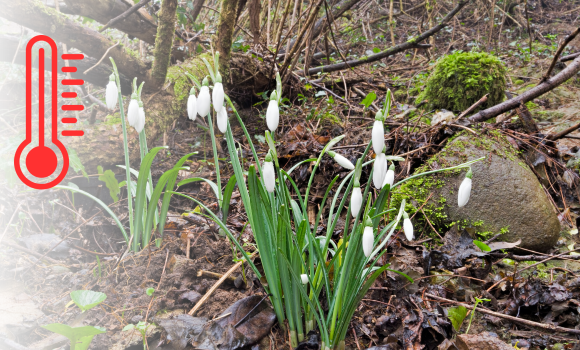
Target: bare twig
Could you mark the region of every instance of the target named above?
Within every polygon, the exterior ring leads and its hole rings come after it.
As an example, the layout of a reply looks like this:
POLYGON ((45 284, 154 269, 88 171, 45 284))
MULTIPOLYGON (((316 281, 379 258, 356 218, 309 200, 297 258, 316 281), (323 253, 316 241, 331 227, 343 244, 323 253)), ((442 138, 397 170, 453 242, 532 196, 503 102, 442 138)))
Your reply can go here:
POLYGON ((462 118, 466 115, 470 113, 474 110, 479 106, 487 101, 488 97, 488 93, 481 98, 481 99, 476 102, 471 106, 459 115, 455 120, 456 121, 460 120, 462 118))
POLYGON ((23 247, 17 244, 14 244, 10 242, 7 241, 3 244, 10 247, 21 251, 26 253, 37 257, 39 261, 43 259, 53 264, 62 264, 58 261, 53 259, 41 254, 23 247))
POLYGON ((580 330, 556 326, 546 323, 540 323, 496 312, 481 308, 475 308, 469 304, 463 303, 453 300, 440 297, 429 293, 425 293, 425 296, 436 300, 453 304, 457 305, 461 305, 471 310, 475 310, 482 313, 487 314, 505 319, 532 327, 536 327, 552 331, 568 333, 576 334, 580 334, 580 330))
POLYGON ((575 75, 580 69, 580 58, 576 58, 575 60, 559 73, 533 88, 530 89, 516 97, 477 113, 466 119, 467 124, 472 123, 482 122, 488 119, 495 117, 500 114, 519 107, 521 102, 525 103, 534 99, 555 88, 575 75))
POLYGON ((108 54, 110 50, 119 45, 120 41, 117 41, 117 43, 107 49, 106 51, 97 63, 83 72, 84 76, 85 75, 90 71, 99 65, 108 54))
MULTIPOLYGON (((243 264, 244 260, 237 263, 220 278, 206 293, 198 302, 188 313, 189 315, 194 316, 195 314, 207 300, 228 277, 243 264)), ((254 257, 259 253, 256 251, 249 257, 252 258, 254 257)))
POLYGON ((541 83, 547 80, 550 76, 555 66, 558 61, 561 54, 565 48, 580 32, 580 27, 578 27, 575 31, 565 38, 563 42, 558 49, 553 59, 549 68, 543 77, 541 78, 540 83, 541 83))
POLYGON ((547 138, 550 140, 557 140, 566 136, 570 133, 578 129, 580 129, 580 123, 579 123, 562 131, 558 133, 549 135, 547 138))
MULTIPOLYGON (((414 48, 427 48, 431 45, 422 45, 421 42, 437 33, 442 29, 447 26, 447 23, 471 0, 464 0, 459 2, 455 8, 438 24, 425 32, 416 37, 401 44, 392 47, 376 54, 367 56, 361 59, 343 62, 309 69, 308 73, 311 75, 321 72, 330 72, 342 70, 377 61, 387 57, 389 57, 403 51, 414 48)), ((299 72, 302 76, 305 72, 299 72)))
POLYGON ((120 15, 112 19, 103 27, 99 30, 99 32, 103 32, 105 30, 109 28, 118 22, 123 20, 147 4, 150 0, 141 0, 140 2, 131 7, 126 11, 120 15))

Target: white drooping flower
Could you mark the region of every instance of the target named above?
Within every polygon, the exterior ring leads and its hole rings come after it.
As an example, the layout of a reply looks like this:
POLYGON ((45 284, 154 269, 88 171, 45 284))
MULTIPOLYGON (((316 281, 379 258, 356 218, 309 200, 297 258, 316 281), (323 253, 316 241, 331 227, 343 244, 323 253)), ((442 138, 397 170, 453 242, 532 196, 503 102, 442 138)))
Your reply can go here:
POLYGON ((263 177, 263 181, 267 191, 270 193, 274 192, 275 188, 276 179, 275 176, 275 171, 274 166, 272 161, 272 157, 270 153, 269 152, 266 156, 265 161, 262 168, 263 177))
POLYGON ((202 87, 200 88, 200 92, 197 99, 197 111, 200 116, 205 118, 209 114, 211 105, 211 101, 209 89, 208 85, 209 83, 207 77, 202 81, 202 87))
POLYGON ((217 72, 216 76, 216 80, 213 89, 212 94, 212 98, 214 109, 218 114, 223 108, 224 100, 224 91, 222 83, 222 78, 219 72, 217 72))
POLYGON ((145 112, 143 106, 143 104, 141 100, 139 100, 138 105, 139 105, 138 118, 135 126, 134 126, 136 131, 139 133, 142 131, 145 125, 145 112))
POLYGON ((403 222, 403 229, 406 237, 408 241, 412 241, 414 238, 414 232, 413 225, 407 213, 403 212, 404 221, 403 222))
POLYGON ((195 95, 195 89, 193 86, 190 91, 190 94, 188 98, 187 105, 187 110, 188 116, 190 120, 195 120, 197 115, 197 99, 195 95))
POLYGON ((217 124, 218 128, 221 132, 225 134, 226 130, 227 130, 228 122, 227 108, 225 106, 221 106, 223 107, 217 113, 217 124))
POLYGON ((135 128, 138 122, 139 116, 139 108, 138 97, 136 93, 131 94, 131 100, 129 104, 127 115, 128 124, 134 128, 135 128))
POLYGON ((362 245, 363 243, 363 251, 366 257, 368 258, 371 254, 373 250, 374 244, 374 234, 372 224, 370 218, 367 218, 366 223, 366 225, 363 232, 362 245))
POLYGON ((279 108, 277 98, 275 90, 271 95, 268 107, 266 113, 266 120, 268 128, 273 133, 277 128, 279 124, 279 108))
POLYGON ((383 115, 381 110, 379 110, 376 115, 372 130, 372 144, 374 152, 378 155, 382 152, 385 147, 384 134, 384 120, 383 115))
POLYGON ((354 169, 354 165, 348 159, 343 156, 332 151, 328 151, 328 154, 341 166, 346 169, 350 170, 354 169))
POLYGON ((362 192, 360 187, 360 183, 359 185, 355 184, 352 191, 351 200, 351 204, 350 202, 352 216, 355 217, 359 214, 362 204, 362 192))
POLYGON ((385 187, 388 183, 391 188, 394 183, 395 173, 395 167, 393 163, 392 163, 389 168, 387 172, 383 183, 383 187, 385 187))
POLYGON ((379 189, 382 188, 386 174, 387 170, 387 162, 385 154, 381 152, 376 156, 373 167, 373 183, 375 187, 379 189))
POLYGON ((118 89, 115 81, 115 77, 114 74, 110 74, 109 82, 106 87, 106 91, 105 95, 106 105, 109 110, 114 110, 118 101, 118 89))
POLYGON ((301 280, 304 285, 308 284, 308 276, 305 274, 301 274, 301 280))
POLYGON ((471 168, 470 168, 467 173, 459 188, 458 195, 458 207, 462 207, 466 205, 470 199, 470 195, 472 186, 472 172, 471 168))

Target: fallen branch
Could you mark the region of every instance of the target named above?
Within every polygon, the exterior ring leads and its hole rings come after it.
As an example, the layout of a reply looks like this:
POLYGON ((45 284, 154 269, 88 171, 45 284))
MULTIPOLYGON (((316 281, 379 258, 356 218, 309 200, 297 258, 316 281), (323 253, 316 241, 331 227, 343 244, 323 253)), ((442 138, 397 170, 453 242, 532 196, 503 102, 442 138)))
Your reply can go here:
MULTIPOLYGON (((244 260, 237 263, 220 278, 206 293, 198 302, 188 313, 189 315, 194 316, 195 314, 207 300, 228 277, 243 264, 244 260)), ((252 258, 254 257, 259 253, 256 251, 249 257, 252 258)))
POLYGON ((570 61, 575 59, 576 57, 580 56, 580 52, 576 53, 561 57, 559 61, 562 62, 570 61))
POLYGON ((120 15, 110 20, 104 27, 99 30, 99 32, 102 32, 120 21, 124 20, 125 19, 129 16, 134 13, 142 7, 146 5, 150 0, 141 0, 140 2, 136 4, 131 7, 126 11, 120 15))
POLYGON ((10 247, 21 251, 34 256, 38 258, 39 260, 43 260, 43 259, 53 264, 61 264, 60 262, 51 258, 41 254, 23 247, 17 244, 15 244, 6 241, 4 244, 10 247))
MULTIPOLYGON (((359 60, 355 60, 334 64, 309 69, 307 74, 312 75, 321 72, 333 72, 358 66, 377 61, 391 56, 406 50, 416 48, 425 48, 425 46, 418 45, 419 43, 434 35, 446 26, 449 21, 464 7, 472 0, 464 0, 459 2, 455 8, 437 25, 416 37, 401 44, 392 47, 376 54, 368 56, 359 60)), ((299 71, 297 74, 304 75, 304 71, 299 71)))
MULTIPOLYGON (((550 255, 539 255, 535 254, 527 255, 517 255, 510 253, 507 254, 496 252, 489 254, 495 258, 504 258, 516 261, 539 261, 550 257, 550 255)), ((562 255, 554 259, 556 260, 580 260, 580 255, 562 255)))
POLYGON ((534 99, 552 90, 566 81, 576 74, 580 69, 580 57, 577 57, 572 63, 558 74, 541 83, 535 87, 530 89, 516 97, 477 113, 465 120, 465 123, 470 124, 484 121, 516 108, 520 106, 521 103, 525 103, 534 99))
POLYGON ((460 120, 462 118, 466 115, 470 113, 474 110, 479 106, 487 101, 488 97, 488 93, 481 98, 481 99, 476 102, 471 106, 459 115, 455 120, 456 121, 460 120))
POLYGON ((558 133, 549 135, 547 138, 552 141, 557 140, 564 137, 570 133, 580 128, 580 123, 558 133))
POLYGON ((580 330, 567 328, 553 325, 546 323, 540 323, 504 314, 496 312, 481 308, 475 308, 471 305, 453 300, 440 297, 429 293, 425 293, 425 296, 440 301, 463 306, 471 310, 475 310, 482 313, 505 319, 532 327, 536 327, 552 331, 575 334, 580 334, 580 330))
POLYGON ((555 66, 558 61, 558 59, 564 49, 580 32, 580 27, 578 27, 575 31, 565 38, 563 42, 558 49, 552 61, 550 66, 544 76, 541 78, 540 83, 544 82, 548 79, 555 66))

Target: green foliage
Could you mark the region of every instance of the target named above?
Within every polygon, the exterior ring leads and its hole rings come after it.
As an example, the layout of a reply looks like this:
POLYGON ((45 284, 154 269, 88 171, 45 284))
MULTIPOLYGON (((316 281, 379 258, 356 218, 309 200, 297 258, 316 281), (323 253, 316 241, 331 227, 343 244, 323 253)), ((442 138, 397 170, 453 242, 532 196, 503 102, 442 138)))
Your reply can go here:
POLYGON ((453 327, 457 332, 459 331, 464 320, 467 314, 467 310, 464 306, 460 305, 458 306, 449 308, 447 311, 448 313, 448 317, 452 323, 453 327))
POLYGON ((367 96, 362 100, 360 104, 365 106, 365 109, 368 109, 372 103, 376 100, 376 96, 377 97, 375 92, 370 92, 372 93, 367 94, 367 96))
POLYGON ((490 252, 491 250, 491 248, 486 244, 480 241, 474 240, 473 239, 473 243, 484 252, 490 252))
POLYGON ((146 350, 147 348, 147 340, 146 336, 147 330, 152 324, 147 323, 143 321, 139 321, 136 325, 132 324, 128 324, 128 325, 124 327, 122 331, 136 330, 140 332, 142 336, 143 345, 143 349, 146 350))
POLYGON ((109 189, 110 195, 114 202, 118 202, 118 196, 120 192, 120 188, 119 183, 116 178, 114 173, 110 170, 104 171, 103 170, 102 166, 98 166, 97 168, 99 176, 97 179, 105 183, 107 188, 109 189))
POLYGON ((418 97, 418 101, 427 100, 432 108, 442 108, 458 112, 465 110, 488 93, 488 101, 479 108, 484 109, 500 103, 503 99, 506 86, 506 69, 498 58, 485 52, 463 52, 459 51, 439 59, 433 72, 427 81, 425 89, 418 97))
POLYGON ((88 179, 88 175, 85 170, 85 168, 79 158, 75 150, 70 148, 68 152, 69 156, 69 161, 70 165, 77 174, 80 170, 84 177, 88 179))
POLYGON ((42 327, 52 332, 62 335, 66 337, 70 340, 70 350, 87 350, 92 340, 95 335, 104 333, 107 331, 101 327, 86 326, 80 327, 71 327, 67 325, 56 323, 42 326, 42 327))
POLYGON ((84 312, 91 309, 106 300, 107 296, 105 293, 88 290, 78 290, 70 293, 71 298, 78 307, 84 312))

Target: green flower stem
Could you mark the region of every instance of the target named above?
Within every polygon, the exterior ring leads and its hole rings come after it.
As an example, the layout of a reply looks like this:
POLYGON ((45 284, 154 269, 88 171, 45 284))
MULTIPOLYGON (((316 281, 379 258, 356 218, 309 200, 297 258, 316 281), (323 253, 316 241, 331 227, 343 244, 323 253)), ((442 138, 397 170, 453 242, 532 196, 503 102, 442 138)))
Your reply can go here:
MULTIPOLYGON (((123 101, 123 97, 121 92, 121 88, 119 76, 117 68, 113 58, 110 58, 115 76, 117 87, 119 92, 119 96, 118 98, 122 124, 124 149, 126 174, 127 182, 128 209, 130 230, 130 236, 133 236, 134 232, 133 213, 132 197, 131 184, 130 165, 128 143, 127 136, 127 132, 123 101)), ((132 249, 136 252, 139 250, 139 239, 133 237, 132 249)))
POLYGON ((222 200, 222 190, 220 174, 219 161, 219 157, 217 151, 215 136, 213 126, 213 121, 211 117, 211 113, 207 115, 210 134, 210 136, 212 143, 212 148, 214 156, 214 162, 216 173, 216 182, 219 188, 218 195, 218 202, 220 209, 223 205, 222 200))

